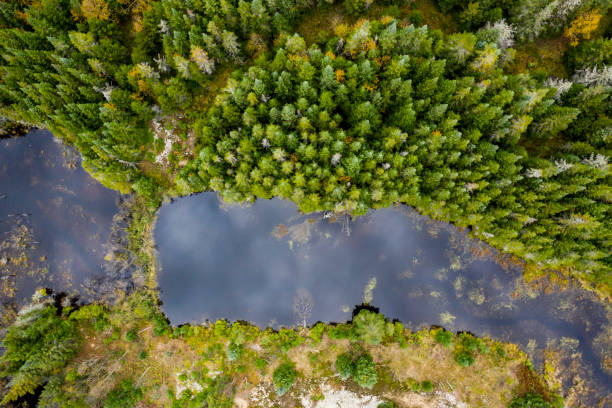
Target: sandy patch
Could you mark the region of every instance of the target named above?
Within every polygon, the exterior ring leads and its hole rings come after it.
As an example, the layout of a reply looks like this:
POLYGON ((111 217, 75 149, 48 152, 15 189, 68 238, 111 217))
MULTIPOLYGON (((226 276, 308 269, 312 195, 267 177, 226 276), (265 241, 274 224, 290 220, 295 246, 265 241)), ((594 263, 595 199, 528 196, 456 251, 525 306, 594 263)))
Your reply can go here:
POLYGON ((323 399, 314 402, 311 398, 311 393, 305 396, 301 396, 300 401, 304 408, 336 408, 340 407, 363 408, 377 408, 379 404, 383 403, 384 401, 375 396, 361 396, 343 388, 335 389, 328 385, 322 385, 320 389, 323 399))

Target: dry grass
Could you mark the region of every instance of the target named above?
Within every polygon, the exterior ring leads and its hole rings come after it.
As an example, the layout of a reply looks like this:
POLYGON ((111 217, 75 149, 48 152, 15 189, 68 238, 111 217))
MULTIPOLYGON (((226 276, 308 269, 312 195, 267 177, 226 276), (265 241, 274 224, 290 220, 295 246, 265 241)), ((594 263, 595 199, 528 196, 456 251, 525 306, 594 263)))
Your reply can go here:
POLYGON ((387 347, 373 349, 377 358, 377 363, 387 366, 395 379, 401 383, 431 381, 438 390, 452 393, 457 399, 475 407, 505 407, 513 394, 515 388, 519 382, 517 375, 519 369, 526 359, 525 355, 512 345, 505 345, 506 358, 495 357, 493 353, 477 356, 474 366, 468 367, 459 366, 454 360, 452 348, 446 348, 435 342, 431 336, 426 336, 420 346, 412 344, 405 348, 401 348, 396 344, 387 347))
POLYGON ((291 408, 298 406, 302 398, 318 398, 322 389, 346 390, 349 395, 365 397, 371 396, 392 400, 401 407, 438 407, 453 401, 459 406, 464 403, 472 407, 504 408, 516 393, 528 388, 547 388, 532 373, 523 369, 527 356, 512 345, 484 340, 491 350, 502 346, 506 357, 500 357, 493 351, 478 356, 473 367, 461 367, 454 360, 453 347, 446 348, 435 342, 433 335, 426 331, 418 333, 419 342, 414 340, 414 334, 406 332, 408 343, 403 349, 396 343, 372 346, 354 344, 346 340, 332 340, 325 334, 320 342, 315 344, 309 340, 285 353, 276 348, 262 348, 260 338, 244 344, 243 358, 234 363, 227 361, 224 351, 228 340, 214 337, 211 328, 201 327, 196 335, 175 339, 154 336, 149 322, 133 318, 127 309, 114 311, 111 317, 112 327, 120 327, 120 334, 109 328, 102 334, 89 329, 83 333, 85 341, 80 352, 68 368, 88 376, 87 401, 94 406, 123 379, 130 378, 139 386, 146 390, 143 404, 149 407, 168 406, 172 404, 167 391, 176 389, 178 373, 206 373, 211 377, 221 372, 230 376, 237 407, 266 407, 273 406, 291 408), (379 371, 379 382, 372 391, 361 388, 351 380, 343 381, 336 375, 334 363, 338 355, 346 351, 356 354, 366 351, 372 355, 379 371), (288 359, 294 363, 299 374, 296 383, 284 397, 277 397, 272 381, 272 374, 277 366, 288 359), (412 385, 430 380, 434 386, 434 392, 421 392, 413 390, 412 385), (262 372, 255 365, 256 357, 264 358, 269 363, 262 372), (139 339, 131 343, 125 339, 128 330, 136 330, 139 339), (252 404, 256 393, 265 394, 257 406, 252 404), (211 347, 216 347, 222 352, 208 358, 211 347), (146 359, 139 356, 143 351, 147 353, 146 359))

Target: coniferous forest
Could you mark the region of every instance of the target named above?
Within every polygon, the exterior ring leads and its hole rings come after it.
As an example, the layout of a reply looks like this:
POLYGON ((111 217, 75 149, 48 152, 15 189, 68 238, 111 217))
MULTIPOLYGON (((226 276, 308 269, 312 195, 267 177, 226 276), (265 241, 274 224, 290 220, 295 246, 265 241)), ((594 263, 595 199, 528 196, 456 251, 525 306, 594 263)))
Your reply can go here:
MULTIPOLYGON (((329 210, 357 215, 398 202, 409 204, 432 217, 471 229, 476 237, 543 268, 570 268, 572 273, 609 291, 612 278, 610 260, 610 86, 610 37, 589 38, 607 18, 608 2, 587 1, 537 2, 493 1, 474 3, 439 1, 440 11, 457 15, 459 33, 449 34, 418 23, 420 15, 413 12, 408 19, 398 20, 398 4, 382 4, 381 19, 362 19, 317 33, 312 44, 293 32, 315 5, 308 1, 132 2, 93 0, 75 2, 52 0, 34 3, 15 1, 1 2, 2 80, 0 84, 1 112, 6 118, 48 128, 76 147, 85 159, 83 166, 108 187, 153 196, 170 189, 182 194, 213 189, 232 202, 279 196, 293 200, 304 212, 329 210), (510 71, 517 51, 511 46, 557 34, 570 43, 562 58, 566 78, 555 77, 542 70, 510 71)), ((340 7, 348 16, 356 15, 373 4, 347 0, 340 7)), ((323 2, 316 7, 332 7, 323 2)))
MULTIPOLYGON (((149 237, 157 209, 164 200, 211 190, 230 203, 248 203, 277 197, 292 201, 304 215, 316 212, 356 218, 375 210, 403 203, 436 220, 451 223, 523 264, 528 274, 541 275, 552 271, 577 280, 608 302, 612 293, 612 38, 612 2, 599 0, 0 0, 0 137, 22 127, 46 128, 80 153, 84 170, 107 187, 135 197, 128 232, 129 248, 154 281, 155 257, 149 237)), ((538 377, 524 354, 510 345, 435 328, 406 335, 404 326, 368 309, 354 315, 351 323, 265 331, 246 324, 171 327, 157 308, 155 283, 114 305, 60 306, 43 291, 5 332, 0 369, 2 403, 20 405, 28 395, 37 395, 39 407, 156 407, 142 378, 148 354, 135 346, 144 343, 168 359, 146 368, 161 383, 179 363, 170 356, 186 344, 192 348, 185 359, 215 361, 198 379, 186 368, 171 380, 186 393, 158 390, 161 407, 231 407, 240 392, 237 378, 247 384, 256 373, 267 376, 284 407, 294 403, 289 389, 311 377, 336 374, 358 392, 374 389, 387 396, 400 389, 433 395, 434 385, 426 378, 400 382, 387 355, 437 349, 457 382, 463 375, 452 370, 485 370, 504 387, 491 407, 563 407, 561 391, 538 377), (76 361, 89 345, 110 350, 103 359, 76 361), (302 350, 314 367, 308 376, 291 351, 302 350), (128 360, 139 374, 132 377, 117 367, 128 360), (505 383, 503 369, 519 378, 505 383)), ((377 407, 411 406, 392 398, 377 407)))

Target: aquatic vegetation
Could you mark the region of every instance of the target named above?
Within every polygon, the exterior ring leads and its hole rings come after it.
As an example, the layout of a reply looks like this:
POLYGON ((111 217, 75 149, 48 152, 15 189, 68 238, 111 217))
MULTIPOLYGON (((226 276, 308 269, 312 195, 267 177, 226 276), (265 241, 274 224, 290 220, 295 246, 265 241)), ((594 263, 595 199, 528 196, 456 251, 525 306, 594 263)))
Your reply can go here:
POLYGON ((374 289, 375 289, 377 284, 377 280, 376 277, 372 277, 368 282, 365 288, 364 287, 363 302, 365 304, 370 304, 374 298, 373 293, 374 289))
POLYGON ((40 281, 44 279, 48 272, 48 266, 44 257, 37 257, 39 251, 37 251, 39 242, 36 240, 33 229, 24 217, 16 215, 13 220, 9 219, 10 228, 7 232, 6 236, 0 243, 0 299, 4 301, 15 296, 17 282, 27 277, 40 281))

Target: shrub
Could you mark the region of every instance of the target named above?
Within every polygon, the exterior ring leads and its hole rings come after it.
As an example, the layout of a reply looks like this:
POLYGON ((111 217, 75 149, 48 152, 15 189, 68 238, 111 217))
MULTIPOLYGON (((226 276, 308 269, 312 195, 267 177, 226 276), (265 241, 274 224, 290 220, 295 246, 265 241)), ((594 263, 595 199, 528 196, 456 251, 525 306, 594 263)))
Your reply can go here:
POLYGON ((170 327, 166 318, 162 313, 157 313, 155 314, 154 314, 152 319, 155 325, 153 329, 153 334, 156 336, 160 336, 169 332, 170 328, 170 327))
POLYGON ((384 316, 366 309, 359 312, 353 319, 353 324, 355 332, 359 340, 369 344, 379 344, 382 340, 385 333, 386 324, 384 316))
POLYGON ((378 380, 378 375, 375 366, 374 362, 371 356, 367 354, 363 354, 355 361, 354 368, 353 377, 356 383, 362 387, 369 389, 372 389, 378 380))
POLYGON ((354 363, 351 357, 347 353, 343 353, 338 356, 335 363, 336 370, 340 375, 343 380, 347 380, 349 378, 353 375, 354 367, 354 363))
POLYGON ((132 329, 128 331, 125 336, 126 341, 130 342, 134 342, 138 339, 138 335, 135 329, 132 329))
POLYGON ((291 387, 294 383, 297 376, 297 374, 292 363, 285 363, 280 366, 274 371, 273 376, 273 381, 277 392, 279 396, 284 395, 291 387))
POLYGON ((455 354, 455 360, 460 366, 467 367, 471 366, 474 362, 475 360, 472 354, 466 351, 462 351, 455 354))
POLYGON ((328 329, 328 334, 330 338, 335 340, 342 339, 348 339, 352 338, 353 334, 353 327, 349 325, 345 324, 339 324, 332 327, 328 329))
POLYGON ((255 359, 255 363, 256 367, 260 370, 263 370, 268 364, 268 362, 264 359, 258 357, 255 359))
POLYGON ((437 342, 445 347, 449 347, 452 343, 452 339, 453 337, 451 333, 445 330, 440 329, 436 332, 434 337, 435 337, 436 342, 437 342))
POLYGON ((421 389, 425 392, 432 392, 433 390, 433 383, 431 382, 432 381, 426 380, 421 383, 421 389))
POLYGON ((242 346, 232 342, 228 346, 227 351, 227 355, 229 360, 232 361, 239 360, 242 355, 243 350, 242 346))
POLYGON ((324 333, 325 329, 325 325, 321 323, 317 323, 310 331, 310 337, 313 343, 317 344, 321 341, 323 333, 324 333))
POLYGON ((553 408, 553 405, 545 401, 540 395, 530 393, 522 397, 514 399, 507 408, 553 408))
POLYGON ((70 314, 70 319, 83 321, 83 320, 91 322, 91 323, 96 331, 101 332, 107 327, 110 323, 108 319, 108 312, 105 307, 99 304, 90 304, 82 307, 70 314))
POLYGON ((142 391, 136 387, 131 379, 126 380, 122 380, 120 384, 108 394, 104 404, 104 408, 127 408, 134 407, 137 402, 142 398, 142 391))

